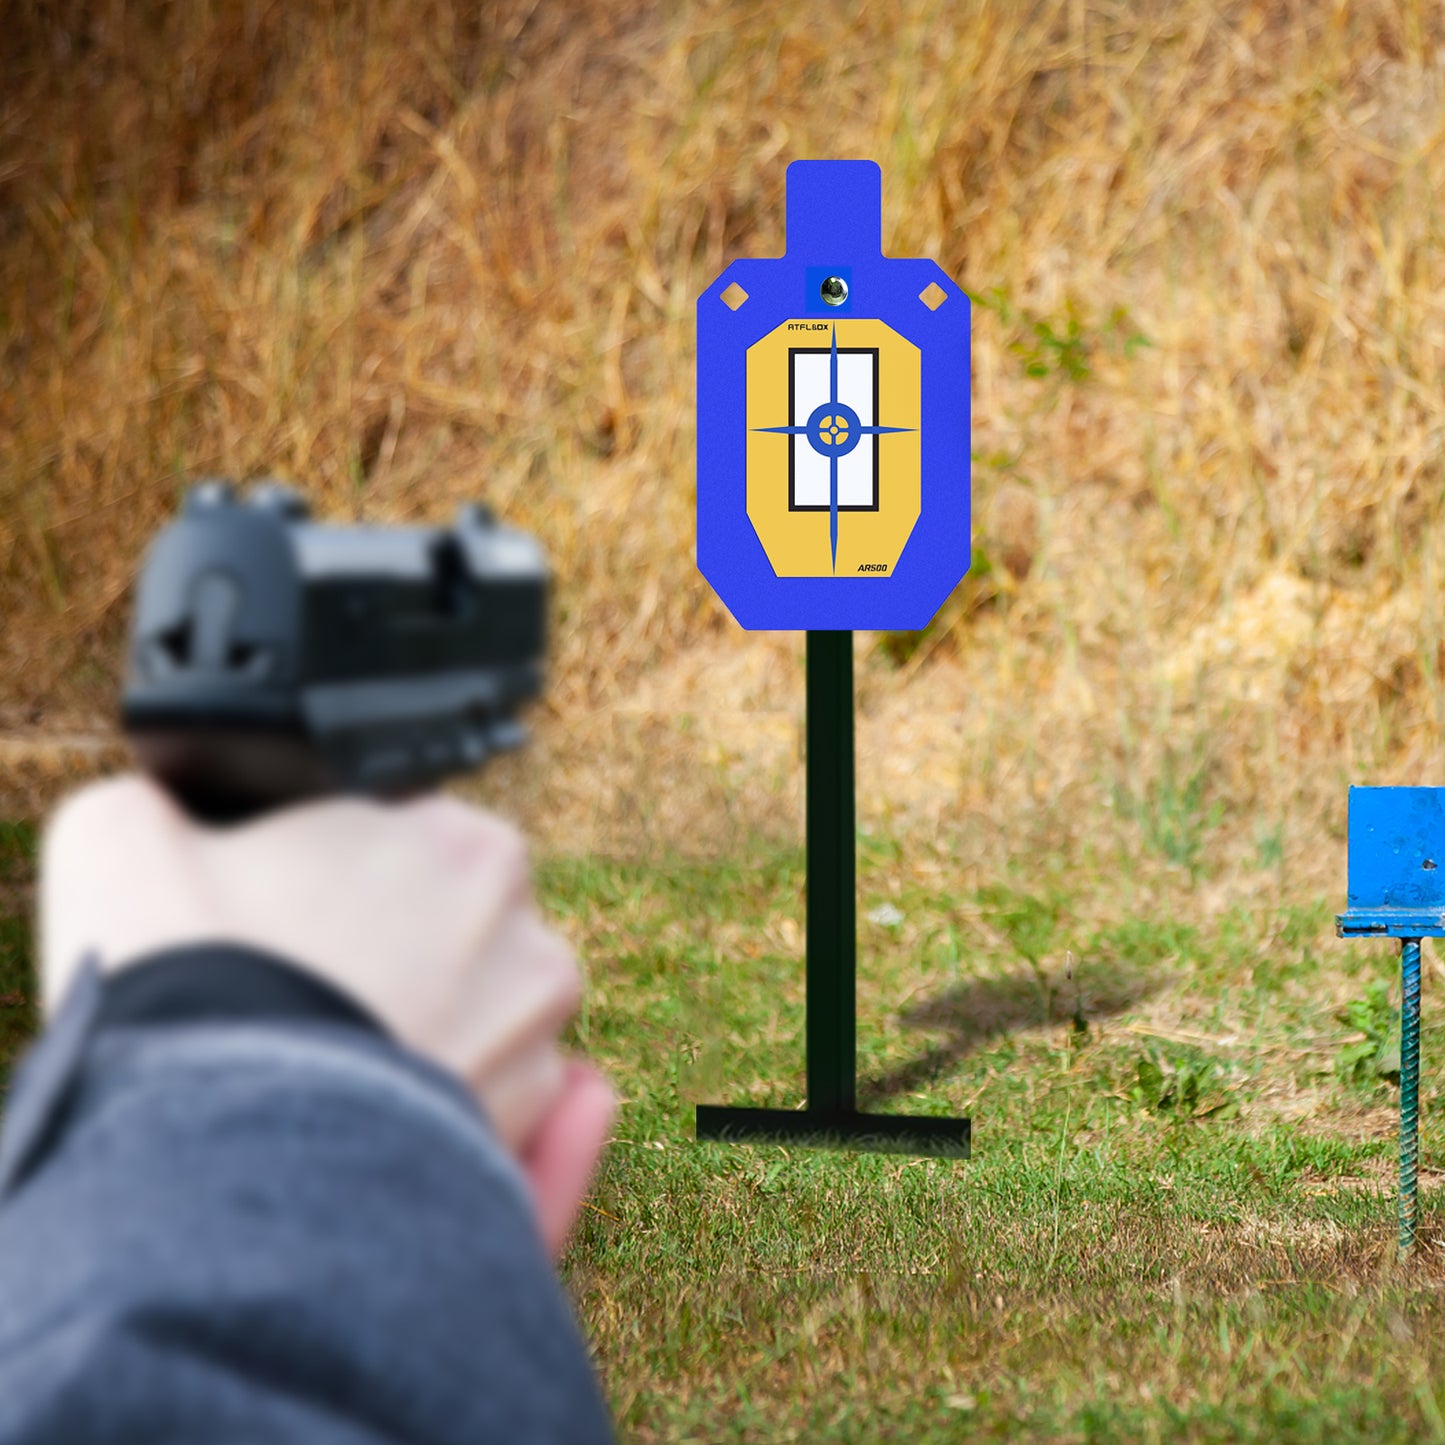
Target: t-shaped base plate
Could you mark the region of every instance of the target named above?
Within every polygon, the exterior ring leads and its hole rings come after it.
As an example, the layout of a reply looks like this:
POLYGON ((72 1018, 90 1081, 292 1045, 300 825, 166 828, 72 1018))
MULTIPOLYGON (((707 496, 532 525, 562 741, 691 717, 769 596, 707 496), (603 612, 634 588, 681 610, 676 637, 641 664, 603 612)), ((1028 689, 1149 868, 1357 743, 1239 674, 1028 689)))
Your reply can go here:
POLYGON ((736 1108, 698 1105, 696 1117, 697 1140, 766 1143, 828 1148, 843 1148, 941 1158, 968 1159, 971 1152, 971 1121, 967 1118, 902 1117, 856 1113, 832 1113, 819 1109, 736 1108))

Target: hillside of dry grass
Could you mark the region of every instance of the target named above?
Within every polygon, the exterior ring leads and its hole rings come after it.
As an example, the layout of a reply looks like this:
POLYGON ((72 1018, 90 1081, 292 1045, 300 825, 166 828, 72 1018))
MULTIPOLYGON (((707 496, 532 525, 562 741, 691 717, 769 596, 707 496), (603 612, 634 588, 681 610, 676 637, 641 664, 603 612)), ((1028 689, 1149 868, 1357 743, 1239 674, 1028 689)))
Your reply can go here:
POLYGON ((975 568, 922 639, 860 637, 860 798, 865 821, 987 839, 988 855, 1123 840, 1178 799, 1211 819, 1200 859, 1226 887, 1238 860, 1276 847, 1295 887, 1342 890, 1344 789, 1349 781, 1436 782, 1445 710, 1445 508, 1441 505, 1445 267, 1437 194, 1445 177, 1445 30, 1435 9, 1401 0, 1349 4, 837 4, 454 4, 447 0, 16 2, 0 42, 0 790, 8 811, 35 814, 64 784, 116 760, 107 741, 135 560, 191 475, 280 473, 307 487, 325 517, 431 521, 476 495, 543 537, 559 576, 552 681, 533 747, 475 784, 557 849, 729 848, 754 831, 797 834, 802 639, 740 632, 693 566, 693 299, 731 258, 782 252, 784 168, 798 156, 872 156, 883 166, 885 251, 934 257, 973 297, 975 568))

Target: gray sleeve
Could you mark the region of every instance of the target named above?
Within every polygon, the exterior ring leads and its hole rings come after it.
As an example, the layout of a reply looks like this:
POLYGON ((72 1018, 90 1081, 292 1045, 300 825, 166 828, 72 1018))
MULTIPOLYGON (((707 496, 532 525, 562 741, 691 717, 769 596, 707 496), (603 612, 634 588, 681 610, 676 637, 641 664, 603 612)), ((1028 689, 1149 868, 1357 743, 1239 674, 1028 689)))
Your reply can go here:
POLYGON ((73 998, 26 1062, 14 1087, 0 1150, 0 1442, 306 1442, 310 1445, 608 1442, 613 1437, 584 1341, 538 1235, 521 1175, 459 1085, 383 1039, 339 1026, 217 1023, 116 1029, 90 1037, 73 998))

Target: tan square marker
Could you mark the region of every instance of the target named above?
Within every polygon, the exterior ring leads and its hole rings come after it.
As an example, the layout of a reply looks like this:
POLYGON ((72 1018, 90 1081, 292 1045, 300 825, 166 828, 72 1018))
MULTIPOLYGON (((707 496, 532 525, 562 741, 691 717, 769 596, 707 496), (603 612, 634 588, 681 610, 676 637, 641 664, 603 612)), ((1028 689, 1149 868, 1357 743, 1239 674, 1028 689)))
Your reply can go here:
POLYGON ((734 282, 721 294, 720 298, 731 310, 736 311, 748 298, 748 294, 738 283, 734 282))
POLYGON ((941 304, 947 299, 947 293, 935 282, 931 282, 920 294, 919 299, 931 310, 936 311, 941 304))

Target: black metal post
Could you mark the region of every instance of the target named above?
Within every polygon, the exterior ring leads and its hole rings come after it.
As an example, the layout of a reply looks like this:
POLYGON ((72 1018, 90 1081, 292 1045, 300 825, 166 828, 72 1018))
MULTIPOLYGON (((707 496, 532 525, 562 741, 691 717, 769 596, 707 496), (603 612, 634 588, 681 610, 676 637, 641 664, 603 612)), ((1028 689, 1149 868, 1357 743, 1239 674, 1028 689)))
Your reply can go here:
POLYGON ((835 1147, 966 1159, 971 1147, 971 1122, 965 1118, 904 1117, 860 1114, 856 1108, 856 866, 854 720, 851 631, 807 633, 806 690, 806 995, 807 1103, 803 1111, 697 1105, 696 1138, 835 1147))
POLYGON ((829 1115, 853 1113, 856 1103, 856 887, 854 722, 851 632, 808 632, 806 648, 806 976, 807 1097, 809 1110, 829 1115))

